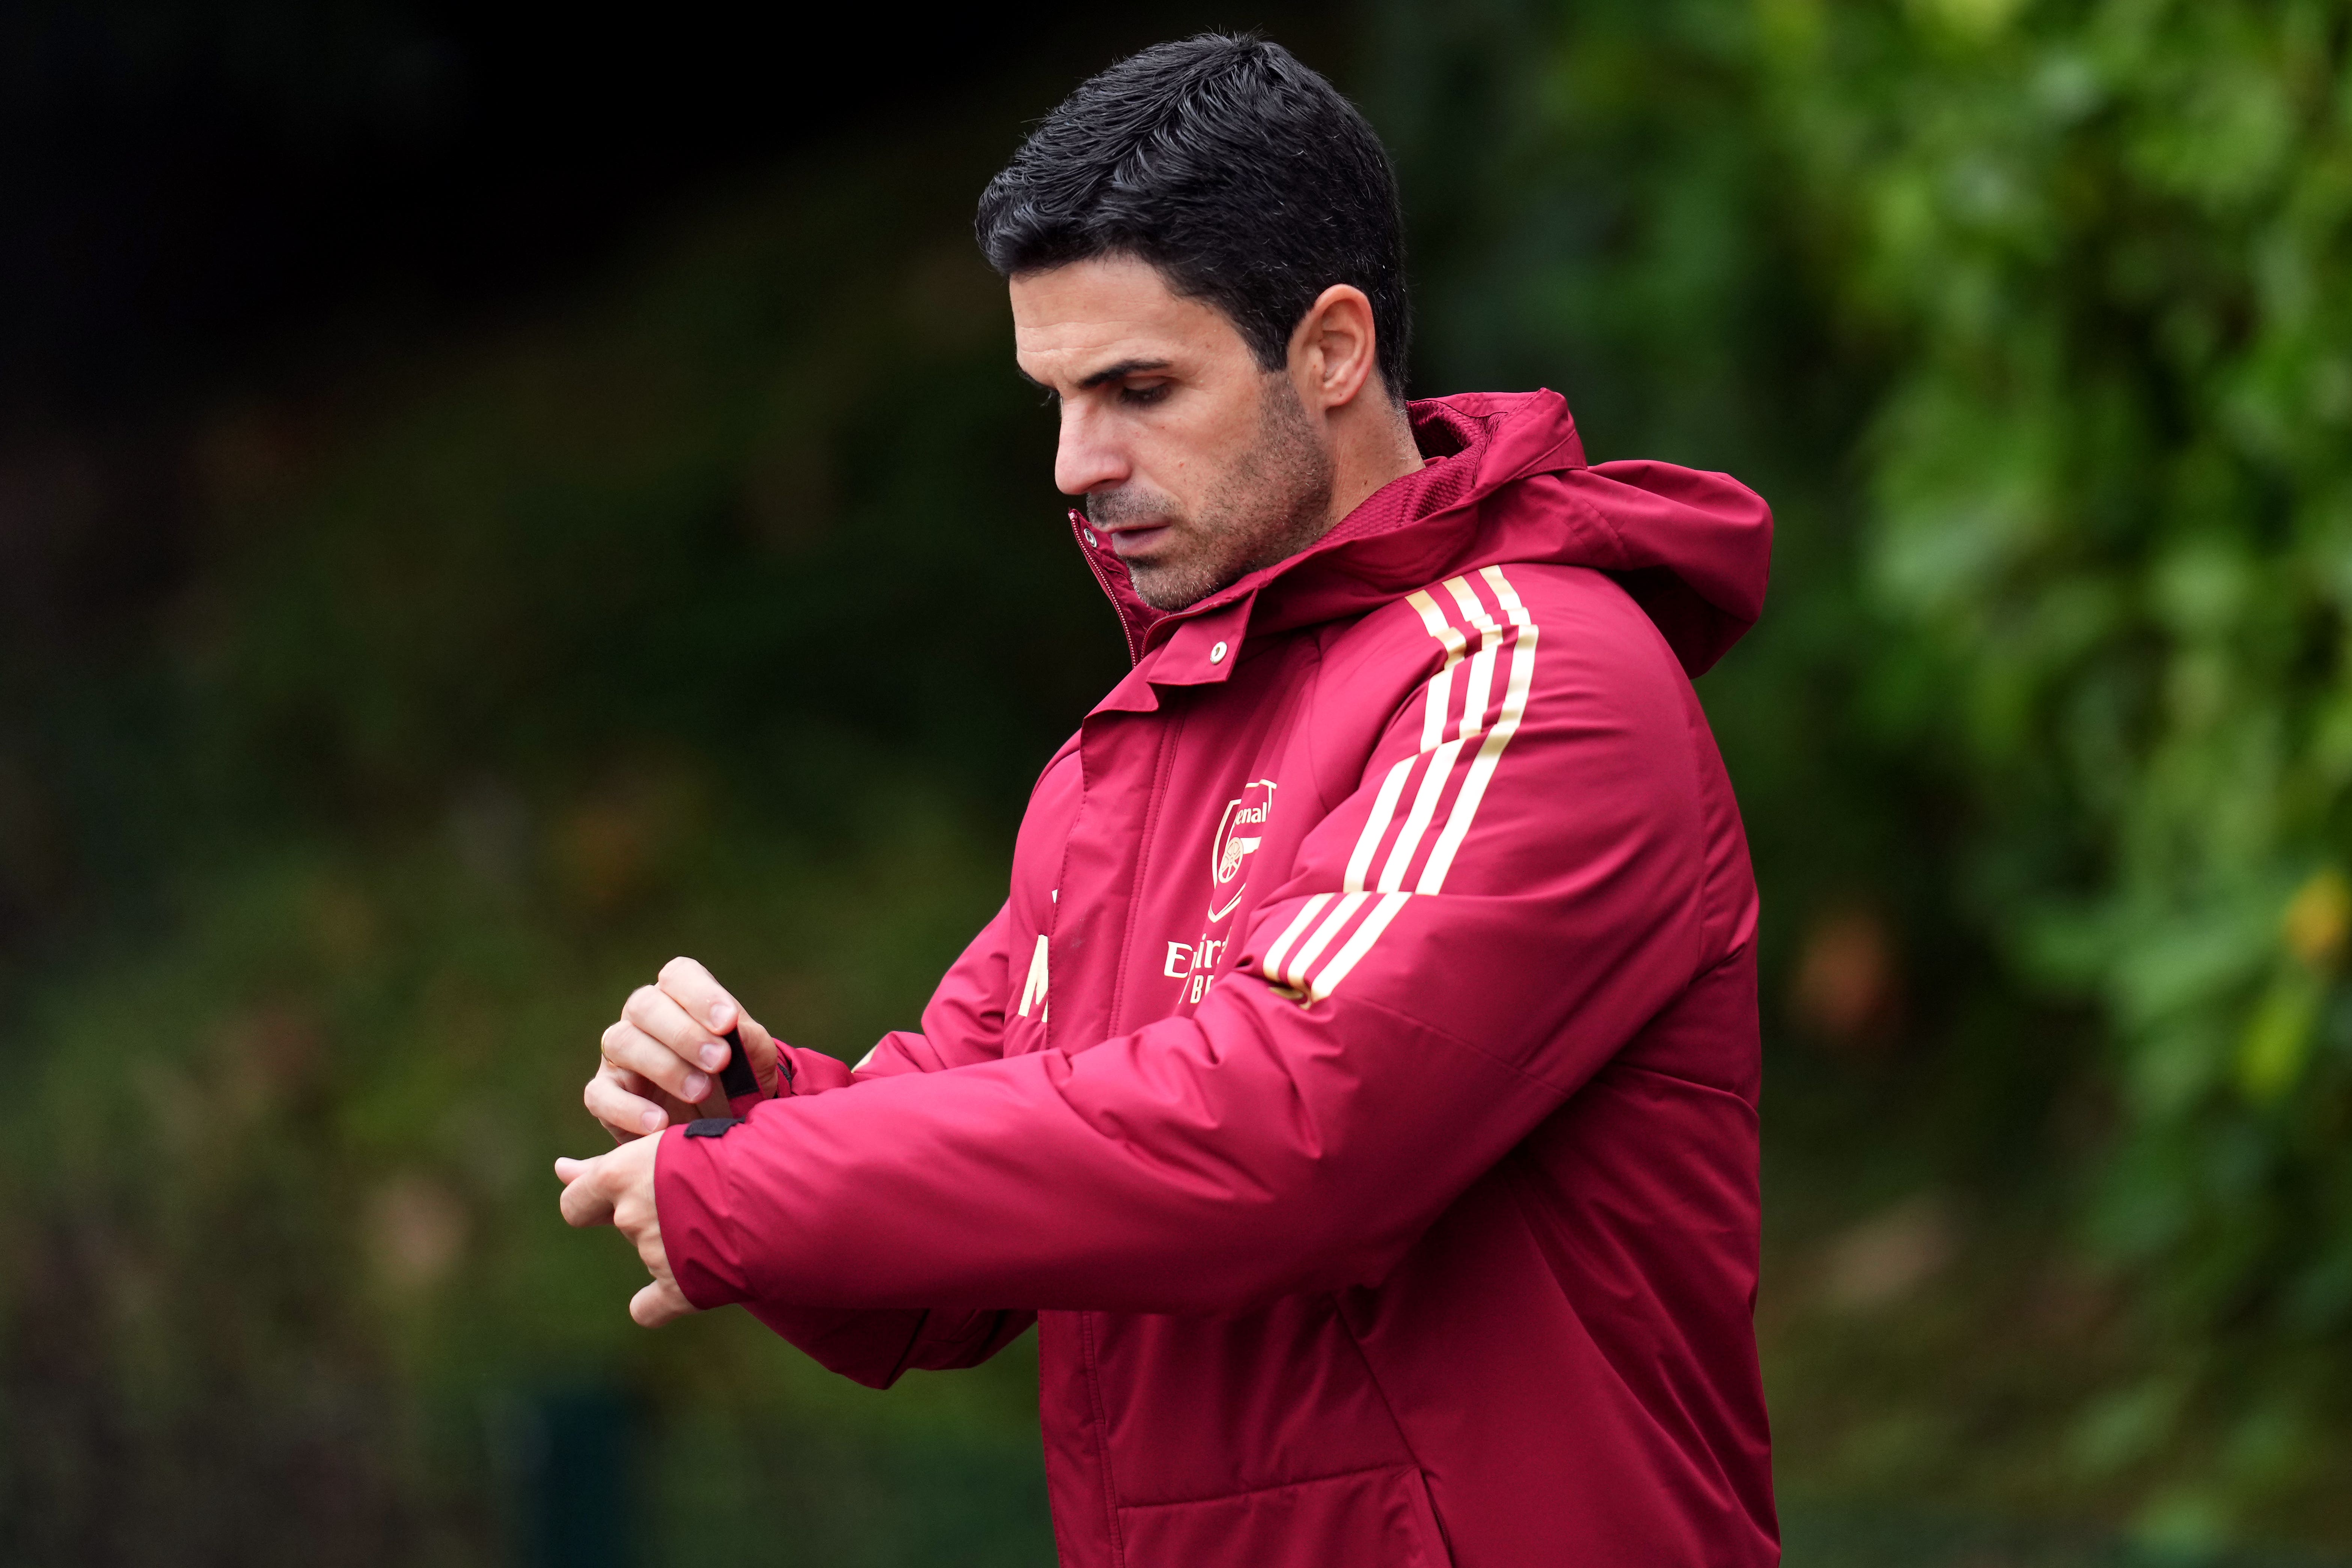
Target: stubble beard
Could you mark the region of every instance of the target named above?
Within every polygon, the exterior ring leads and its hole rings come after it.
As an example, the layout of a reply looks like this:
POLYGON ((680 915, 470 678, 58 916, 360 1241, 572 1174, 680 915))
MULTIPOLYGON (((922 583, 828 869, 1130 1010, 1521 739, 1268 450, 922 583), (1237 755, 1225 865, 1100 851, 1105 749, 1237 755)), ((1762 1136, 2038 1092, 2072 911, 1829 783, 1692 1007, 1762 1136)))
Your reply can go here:
POLYGON ((1121 490, 1087 498, 1087 516, 1102 524, 1130 517, 1166 518, 1182 547, 1158 563, 1129 562, 1131 584, 1139 597, 1156 609, 1171 612, 1198 602, 1251 572, 1284 560, 1317 541, 1328 530, 1334 474, 1332 459, 1320 445, 1288 374, 1276 372, 1264 377, 1257 437, 1207 494, 1194 516, 1181 516, 1171 497, 1121 490))

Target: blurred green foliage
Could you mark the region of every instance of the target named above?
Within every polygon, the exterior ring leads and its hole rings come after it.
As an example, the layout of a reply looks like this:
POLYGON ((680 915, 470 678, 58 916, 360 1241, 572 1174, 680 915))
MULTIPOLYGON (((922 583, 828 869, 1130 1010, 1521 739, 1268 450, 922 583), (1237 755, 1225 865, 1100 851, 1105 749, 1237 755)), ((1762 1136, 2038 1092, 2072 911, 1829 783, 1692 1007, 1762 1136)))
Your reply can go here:
MULTIPOLYGON (((86 911, 3 974, 13 1096, 0 1118, 0 1557, 34 1562, 478 1562, 526 1537, 527 1435, 577 1388, 614 1390, 650 1450, 645 1560, 669 1561, 690 1517, 697 1561, 1013 1561, 1045 1552, 1023 1359, 875 1396, 821 1375, 734 1313, 644 1336, 622 1314, 635 1263, 555 1224, 549 1159, 594 1143, 575 1098, 603 1023, 673 951, 701 955, 792 1038, 852 1057, 917 1010, 932 977, 992 906, 1028 777, 1120 666, 1118 633, 1058 523, 1048 416, 1011 372, 1003 300, 964 231, 971 197, 1051 91, 976 98, 892 142, 832 147, 770 186, 684 220, 602 287, 296 393, 223 404, 190 443, 206 526, 169 617, 72 664, 5 671, 0 778, 0 905, 86 911)), ((1837 1525, 1853 1496, 2126 1523, 2152 1550, 2275 1534, 2351 1542, 2344 1373, 2352 1361, 2352 998, 2340 979, 2352 919, 2352 689, 2347 5, 2279 0, 1394 0, 1366 10, 1342 69, 1401 157, 1421 296, 1420 391, 1551 384, 1570 395, 1595 458, 1649 456, 1738 472, 1774 501, 1781 527, 1766 622, 1701 688, 1739 787, 1766 896, 1769 1261, 1759 1316, 1795 1542, 1821 1561, 2109 1561, 2095 1544, 2032 1551, 1974 1527, 1837 1525)))
POLYGON ((2105 1045, 2084 1068, 2105 1092, 2082 1221, 2099 1255, 2123 1268, 2166 1347, 2158 1364, 2085 1414, 2084 1453, 2119 1466, 2167 1447, 2193 1421, 2217 1443, 2173 1507, 2254 1520, 2279 1494, 2335 1469, 2312 1426, 2342 1421, 2324 1369, 2341 1365, 2352 1310, 2352 999, 2335 984, 2352 914, 2344 872, 2352 719, 2346 617, 2352 584, 2352 79, 2344 68, 2352 10, 2326 4, 2056 4, 1945 0, 1896 12, 1862 5, 1766 7, 1757 16, 1769 95, 1838 283, 1837 305, 1876 334, 1890 372, 1861 448, 1871 517, 1864 561, 1873 601, 1903 626, 1923 674, 1889 717, 1964 773, 1972 812, 1956 897, 2025 980, 2095 1005, 2105 1045))
MULTIPOLYGON (((1939 1089, 1861 1148, 1780 1138, 1782 1164, 1871 1182, 1870 1143, 1920 1138, 1905 1178, 1974 1189, 1997 1262, 1960 1325, 1916 1347, 1958 1362, 1915 1385, 2016 1384, 1993 1340, 2029 1340, 2047 1393, 2013 1388, 2006 1418, 1919 1412, 1906 1434, 1881 1421, 1868 1462, 1917 1488, 1940 1466, 1979 1477, 2026 1461, 1996 1492, 2131 1507, 2150 1533, 2189 1543, 2289 1521, 2340 1532, 2344 1370, 2352 1300, 2352 996, 2338 983, 2352 913, 2345 871, 2352 731, 2346 613, 2352 546, 2352 7, 2293 0, 1595 0, 1562 6, 1398 7, 1391 86, 1430 205, 1433 354, 1470 379, 1563 374, 1603 455, 1651 451, 1749 476, 1779 504, 1784 528, 1767 626, 1707 690, 1757 840, 1791 1035, 1866 1046, 1874 1019, 1839 999, 1908 952, 1910 1081, 1939 1089), (2070 1293, 2107 1300, 2054 1336, 1984 1314, 2070 1293), (2082 1279, 2034 1283, 2053 1239, 2082 1279)), ((1841 1095, 1784 1053, 1777 1081, 1826 1107, 1841 1095)), ((1803 1433, 1822 1395, 1781 1381, 1780 1408, 1803 1433)))
MULTIPOLYGON (((673 952, 700 955, 794 1040, 853 1057, 915 1015, 939 972, 993 910, 1026 780, 1124 661, 1050 485, 1052 426, 1012 371, 1002 291, 968 241, 968 205, 1018 121, 992 105, 993 140, 862 149, 709 212, 605 287, 487 337, 425 349, 319 397, 225 406, 192 443, 209 496, 201 564, 153 638, 58 679, 19 733, 57 779, 104 778, 105 789, 47 803, 80 834, 138 838, 92 935, 18 978, 7 1055, 18 1085, 0 1142, 0 1555, 13 1562, 478 1562, 515 1533, 507 1439, 578 1385, 618 1385, 659 1440, 649 1513, 701 1520, 700 1556, 774 1542, 770 1509, 800 1506, 794 1538, 832 1563, 930 1561, 920 1509, 838 1538, 858 1509, 812 1510, 808 1487, 895 1468, 893 1431, 988 1454, 1034 1423, 1024 1358, 884 1401, 823 1375, 737 1314, 648 1337, 626 1321, 627 1252, 555 1224, 551 1159, 605 1142, 577 1102, 603 1026, 673 952), (709 1430, 767 1434, 715 1478, 709 1430)), ((1035 1476, 950 1515, 1033 1551, 1045 1536, 1035 1476)))

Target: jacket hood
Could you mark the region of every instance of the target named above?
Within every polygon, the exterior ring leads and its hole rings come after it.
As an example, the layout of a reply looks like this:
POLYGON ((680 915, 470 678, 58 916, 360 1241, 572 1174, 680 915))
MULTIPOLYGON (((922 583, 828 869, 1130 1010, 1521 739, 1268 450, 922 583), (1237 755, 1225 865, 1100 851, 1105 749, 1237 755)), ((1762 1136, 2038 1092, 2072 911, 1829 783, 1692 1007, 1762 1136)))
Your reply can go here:
POLYGON ((1407 409, 1426 465, 1376 491, 1313 545, 1178 612, 1158 612, 1133 594, 1127 567, 1077 511, 1071 521, 1090 566, 1119 614, 1139 662, 1190 624, 1212 619, 1258 637, 1363 613, 1432 582, 1491 564, 1524 562, 1588 566, 1613 575, 1656 624, 1687 672, 1695 677, 1713 665, 1760 616, 1769 574, 1772 516, 1760 497, 1727 475, 1642 460, 1588 465, 1567 404, 1555 391, 1519 394, 1470 394, 1412 403, 1407 409))

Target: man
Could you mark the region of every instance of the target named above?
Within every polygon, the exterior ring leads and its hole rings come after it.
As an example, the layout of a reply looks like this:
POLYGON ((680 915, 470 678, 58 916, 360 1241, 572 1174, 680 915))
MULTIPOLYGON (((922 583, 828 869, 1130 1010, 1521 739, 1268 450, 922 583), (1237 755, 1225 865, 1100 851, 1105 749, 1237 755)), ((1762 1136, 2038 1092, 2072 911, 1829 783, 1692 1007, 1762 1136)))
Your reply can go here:
POLYGON ((1009 285, 1021 370, 1059 401, 1058 488, 1085 500, 1076 542, 1122 617, 1136 665, 1045 767, 1015 847, 1009 901, 947 974, 916 1033, 888 1035, 856 1069, 772 1040, 702 967, 681 958, 628 1002, 585 1099, 622 1147, 561 1166, 567 1218, 629 1233, 654 1277, 631 1307, 641 1323, 738 1301, 825 1364, 866 1384, 981 1361, 1037 1322, 1048 1479, 1063 1562, 1083 1567, 1771 1563, 1778 1554, 1751 1320, 1758 1251, 1756 900, 1736 805, 1691 684, 1760 611, 1769 513, 1732 479, 1644 462, 1587 466, 1566 406, 1549 392, 1402 402, 1407 327, 1394 176, 1370 128, 1323 79, 1267 42, 1207 36, 1147 51, 1091 79, 1040 126, 981 201, 980 242, 1009 285), (709 1098, 733 1028, 762 1080, 745 1118, 674 1125, 709 1098))

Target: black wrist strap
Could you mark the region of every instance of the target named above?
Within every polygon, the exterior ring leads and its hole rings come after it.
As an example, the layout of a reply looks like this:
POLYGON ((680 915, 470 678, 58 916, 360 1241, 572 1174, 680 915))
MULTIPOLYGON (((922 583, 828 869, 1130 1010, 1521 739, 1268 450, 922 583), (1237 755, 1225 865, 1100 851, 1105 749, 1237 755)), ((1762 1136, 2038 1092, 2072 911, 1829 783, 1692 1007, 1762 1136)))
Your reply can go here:
POLYGON ((734 1101, 746 1098, 756 1099, 763 1098, 741 1042, 739 1026, 729 1029, 723 1037, 730 1047, 728 1061, 719 1068, 719 1079, 725 1097, 732 1107, 734 1101))

